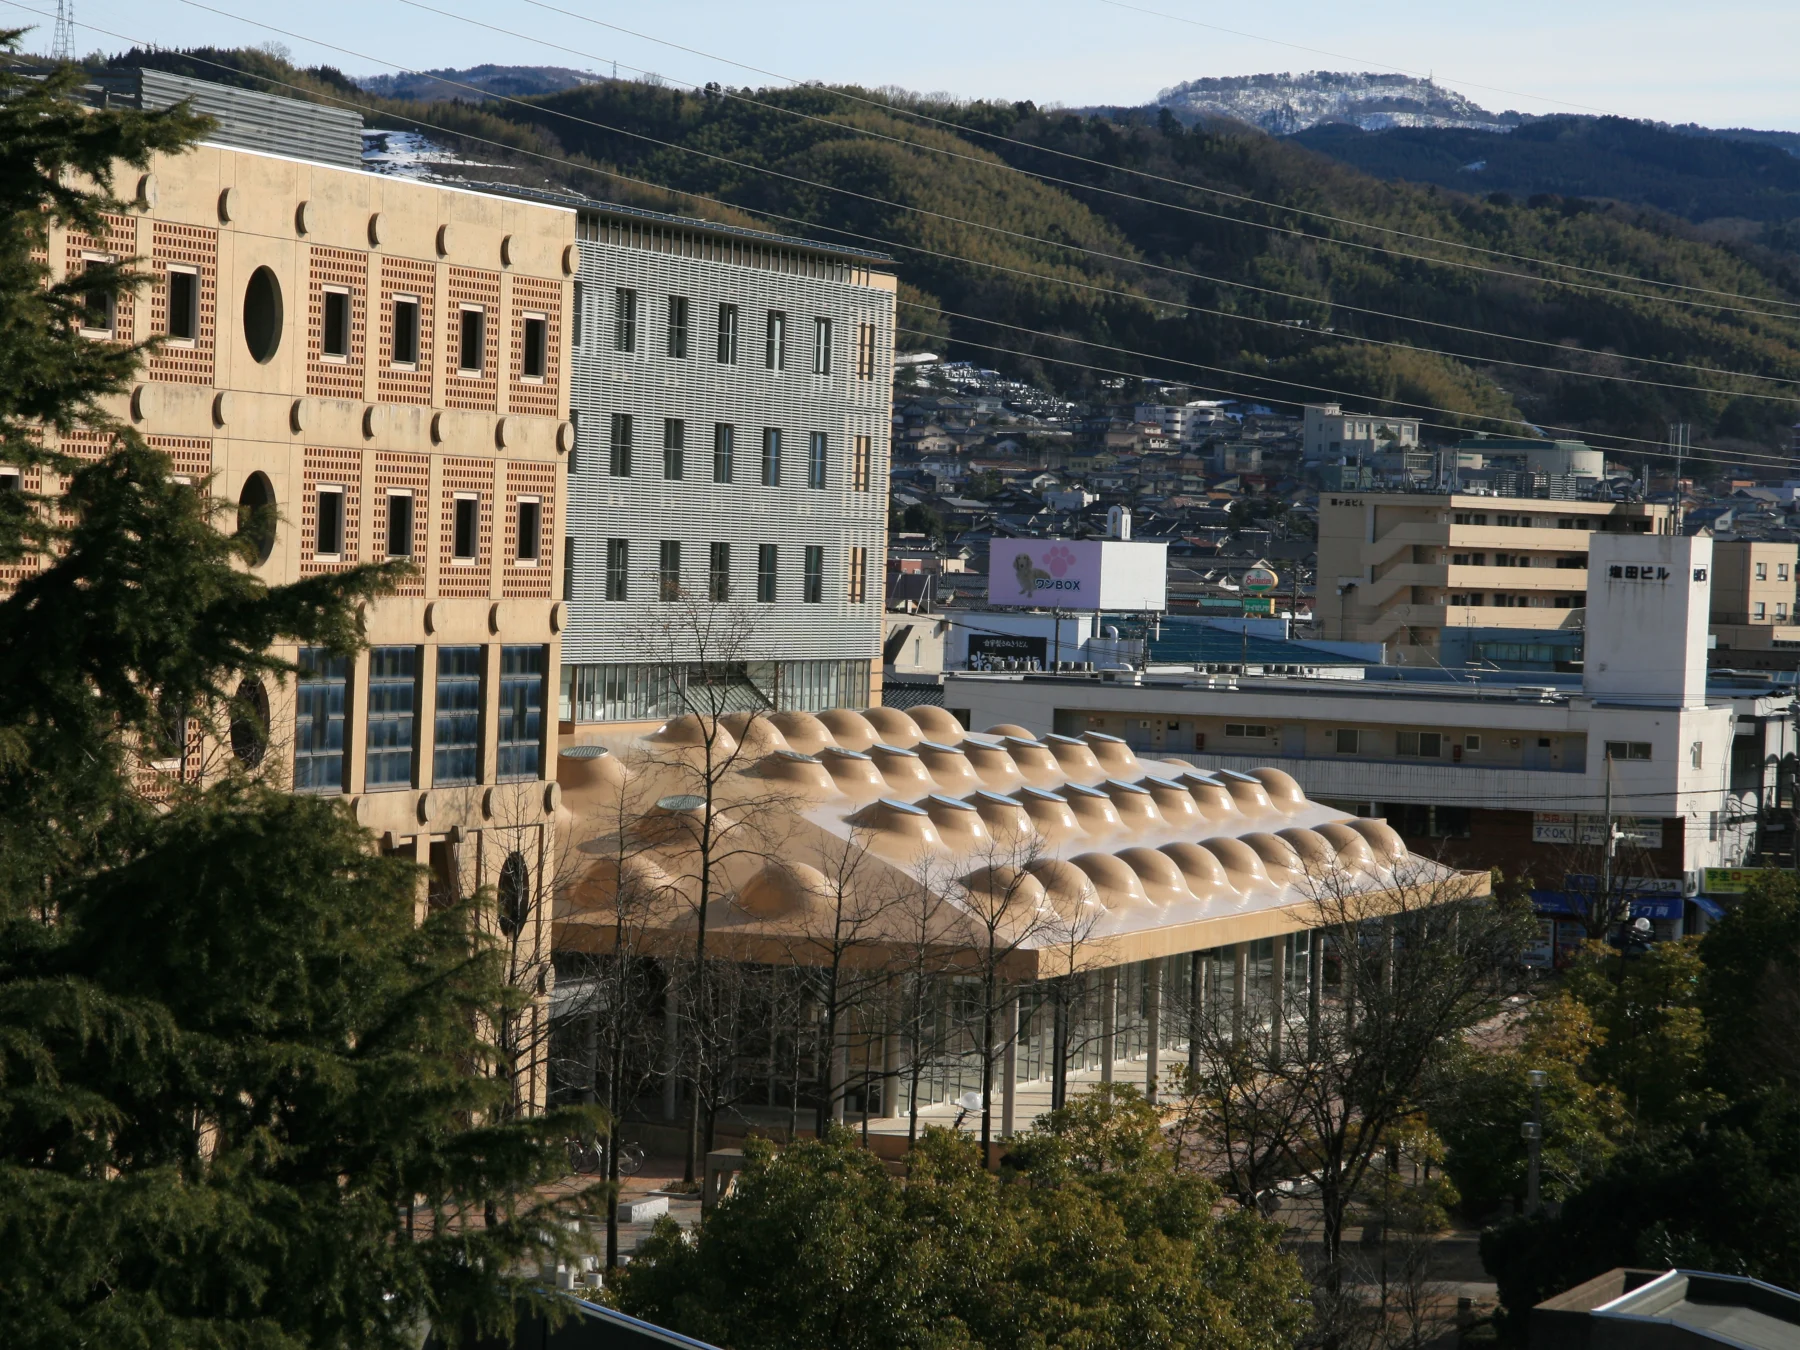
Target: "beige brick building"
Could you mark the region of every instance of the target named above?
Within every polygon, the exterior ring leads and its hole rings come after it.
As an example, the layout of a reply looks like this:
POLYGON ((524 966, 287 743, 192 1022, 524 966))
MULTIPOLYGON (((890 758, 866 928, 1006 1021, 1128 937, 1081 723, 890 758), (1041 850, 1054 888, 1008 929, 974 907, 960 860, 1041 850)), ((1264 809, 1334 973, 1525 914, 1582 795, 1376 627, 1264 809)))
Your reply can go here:
MULTIPOLYGON (((555 869, 555 723, 549 703, 563 617, 558 575, 569 428, 562 336, 576 262, 574 213, 565 209, 208 144, 120 180, 134 208, 109 218, 104 238, 58 229, 51 238, 50 265, 59 278, 104 258, 140 258, 152 281, 134 297, 91 311, 95 341, 168 337, 116 411, 224 503, 220 527, 251 530, 262 551, 255 572, 273 585, 372 561, 410 559, 419 575, 367 611, 368 649, 351 659, 289 648, 301 676, 240 691, 268 711, 266 745, 243 724, 216 744, 192 729, 185 758, 155 769, 194 778, 218 771, 232 754, 294 790, 344 797, 386 848, 428 864, 436 897, 494 885, 501 901, 494 921, 514 954, 515 974, 541 986, 549 949, 547 891, 555 869)), ((76 433, 63 446, 79 457, 103 452, 99 436, 76 433)), ((22 487, 55 495, 54 474, 29 472, 22 487)), ((8 586, 41 562, 0 572, 8 586)))

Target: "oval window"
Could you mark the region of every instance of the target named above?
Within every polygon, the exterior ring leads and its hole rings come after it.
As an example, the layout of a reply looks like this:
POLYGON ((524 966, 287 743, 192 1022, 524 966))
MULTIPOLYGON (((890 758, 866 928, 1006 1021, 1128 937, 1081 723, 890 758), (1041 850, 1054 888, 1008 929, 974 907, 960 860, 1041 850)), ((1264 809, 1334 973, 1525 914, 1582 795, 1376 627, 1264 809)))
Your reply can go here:
POLYGON ((267 744, 269 725, 269 707, 267 694, 261 680, 246 678, 239 685, 232 702, 229 726, 229 737, 233 754, 246 769, 254 769, 260 764, 267 744))
POLYGON ((274 357, 280 345, 283 326, 283 304, 279 282, 270 267, 262 266, 254 271, 246 288, 243 310, 243 329, 249 352, 258 363, 266 363, 274 357))
POLYGON ((515 851, 506 858, 501 869, 497 891, 497 918, 502 935, 509 939, 516 937, 526 926, 530 915, 530 891, 528 866, 522 854, 515 851))
POLYGON ((275 542, 277 526, 277 508, 274 490, 269 478, 262 471, 254 471, 248 477, 240 494, 236 535, 246 538, 254 548, 254 565, 260 565, 268 560, 275 542))

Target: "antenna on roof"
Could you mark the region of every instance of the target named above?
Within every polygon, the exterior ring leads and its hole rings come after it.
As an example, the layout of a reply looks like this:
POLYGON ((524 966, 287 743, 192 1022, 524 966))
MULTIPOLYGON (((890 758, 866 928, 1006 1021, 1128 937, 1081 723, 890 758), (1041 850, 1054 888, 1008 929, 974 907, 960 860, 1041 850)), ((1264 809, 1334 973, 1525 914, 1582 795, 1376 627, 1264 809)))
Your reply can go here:
POLYGON ((74 0, 58 0, 56 14, 51 55, 57 62, 69 62, 73 60, 73 22, 74 0))

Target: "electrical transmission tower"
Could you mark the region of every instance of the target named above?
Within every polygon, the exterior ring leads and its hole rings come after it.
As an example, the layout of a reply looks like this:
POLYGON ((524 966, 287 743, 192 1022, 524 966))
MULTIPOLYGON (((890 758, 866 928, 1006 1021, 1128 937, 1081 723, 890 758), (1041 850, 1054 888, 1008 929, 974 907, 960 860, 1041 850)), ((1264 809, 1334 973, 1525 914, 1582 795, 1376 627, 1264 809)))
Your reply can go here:
POLYGON ((74 0, 58 0, 53 37, 52 58, 60 62, 68 62, 74 60, 73 18, 74 0))

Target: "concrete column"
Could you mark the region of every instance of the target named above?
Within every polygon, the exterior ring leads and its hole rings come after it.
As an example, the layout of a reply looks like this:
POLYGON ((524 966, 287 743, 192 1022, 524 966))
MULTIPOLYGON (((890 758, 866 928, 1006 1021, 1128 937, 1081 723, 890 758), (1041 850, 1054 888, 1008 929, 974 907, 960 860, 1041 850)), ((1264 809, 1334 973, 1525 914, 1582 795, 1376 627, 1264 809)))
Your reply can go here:
POLYGON ((1015 990, 1005 1003, 1000 1022, 1001 1034, 1006 1038, 1001 1067, 1003 1077, 1000 1137, 1007 1138, 1013 1134, 1015 1128, 1017 1049, 1019 1030, 1019 999, 1015 990))
POLYGON ((668 1122, 676 1121, 679 1096, 679 1072, 680 1012, 678 992, 671 986, 665 999, 664 1038, 664 1079, 662 1099, 663 1119, 668 1122))
POLYGON ((1308 968, 1308 1059, 1316 1059, 1320 1053, 1320 1029, 1323 965, 1324 930, 1314 929, 1309 935, 1308 968))
POLYGON ((1249 947, 1247 943, 1239 942, 1230 947, 1234 964, 1234 981, 1232 1019, 1234 1044, 1241 1045, 1244 1038, 1244 1026, 1247 1001, 1248 967, 1249 947))
POLYGON ((1116 1044, 1118 967, 1109 967, 1103 972, 1101 983, 1102 1014, 1101 1051, 1101 1081, 1107 1084, 1113 1082, 1113 1066, 1116 1044))
POLYGON ((1286 989, 1287 961, 1287 939, 1284 934, 1273 939, 1273 952, 1271 978, 1271 1021, 1269 1047, 1272 1055, 1279 1057, 1283 1047, 1286 989))
POLYGON ((1162 987, 1162 960, 1152 959, 1146 964, 1145 993, 1147 1032, 1146 1076, 1146 1098, 1152 1103, 1156 1102, 1159 1077, 1162 987))
POLYGON ((1188 1066, 1191 1082, 1198 1079, 1203 1018, 1206 1014, 1206 976, 1210 963, 1204 952, 1197 951, 1190 954, 1190 998, 1188 1014, 1188 1066))
POLYGON ((902 1050, 900 1035, 890 1027, 883 1038, 882 1119, 892 1120, 899 1117, 899 1088, 901 1076, 902 1050))

